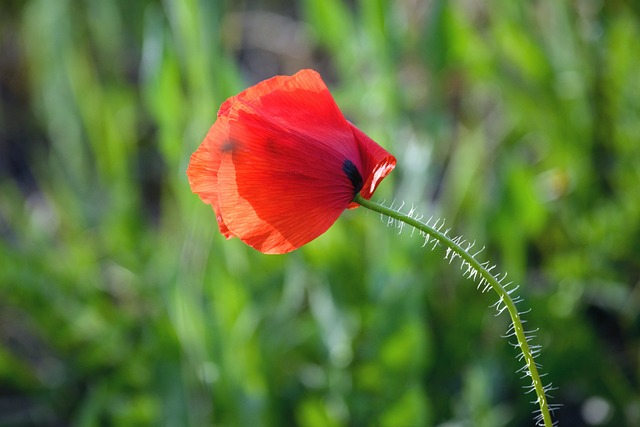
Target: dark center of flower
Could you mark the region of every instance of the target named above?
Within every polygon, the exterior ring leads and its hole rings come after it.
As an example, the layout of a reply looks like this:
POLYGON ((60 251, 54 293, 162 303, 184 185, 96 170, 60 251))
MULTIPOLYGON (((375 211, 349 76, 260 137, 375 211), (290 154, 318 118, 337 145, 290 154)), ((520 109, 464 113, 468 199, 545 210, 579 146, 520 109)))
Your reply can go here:
POLYGON ((360 173, 356 167, 353 162, 348 159, 344 161, 342 168, 343 171, 347 176, 351 182, 354 188, 354 196, 359 193, 363 186, 363 181, 362 177, 360 173))
POLYGON ((221 144, 220 149, 223 153, 229 153, 233 152, 237 145, 237 142, 231 139, 227 139, 221 144))

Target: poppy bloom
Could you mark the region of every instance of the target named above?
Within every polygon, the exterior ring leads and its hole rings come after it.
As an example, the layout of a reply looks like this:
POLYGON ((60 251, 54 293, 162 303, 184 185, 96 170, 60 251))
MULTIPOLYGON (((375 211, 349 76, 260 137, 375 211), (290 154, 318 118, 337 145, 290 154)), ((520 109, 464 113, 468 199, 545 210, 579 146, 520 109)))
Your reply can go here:
POLYGON ((393 156, 345 119, 318 73, 312 70, 303 70, 292 76, 276 76, 247 89, 223 103, 215 121, 199 148, 192 154, 187 174, 191 189, 215 211, 220 231, 227 238, 236 237, 263 253, 286 253, 296 249, 324 233, 337 219, 345 209, 358 207, 352 200, 358 193, 368 200, 380 182, 395 166, 396 161, 393 156))

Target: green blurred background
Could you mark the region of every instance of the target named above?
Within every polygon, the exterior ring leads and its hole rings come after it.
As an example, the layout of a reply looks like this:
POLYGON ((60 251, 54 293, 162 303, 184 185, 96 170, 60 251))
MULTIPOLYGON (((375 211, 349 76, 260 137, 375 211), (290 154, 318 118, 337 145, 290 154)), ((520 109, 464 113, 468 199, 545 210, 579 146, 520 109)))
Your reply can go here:
POLYGON ((487 247, 483 254, 520 285, 529 328, 536 329, 545 379, 557 387, 552 402, 564 405, 555 414, 561 426, 640 426, 640 3, 632 0, 449 1, 391 0, 244 0, 0 0, 0 426, 461 426, 532 426, 533 395, 525 395, 516 352, 503 337, 509 320, 489 308, 496 297, 480 293, 458 270, 406 229, 402 234, 363 209, 346 212, 327 233, 304 248, 285 256, 267 256, 219 235, 213 212, 191 193, 185 176, 186 163, 213 121, 223 99, 264 78, 309 67, 320 70, 346 115, 398 158, 398 168, 383 183, 374 199, 411 205, 424 214, 447 218, 448 226, 487 247))

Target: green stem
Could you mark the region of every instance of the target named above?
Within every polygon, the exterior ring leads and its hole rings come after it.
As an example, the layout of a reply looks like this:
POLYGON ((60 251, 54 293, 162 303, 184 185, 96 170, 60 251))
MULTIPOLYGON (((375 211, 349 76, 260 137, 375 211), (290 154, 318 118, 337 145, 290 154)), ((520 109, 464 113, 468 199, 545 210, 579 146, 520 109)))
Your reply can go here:
POLYGON ((473 255, 463 248, 445 233, 408 215, 363 198, 358 194, 353 200, 360 205, 418 229, 430 238, 429 242, 434 239, 460 257, 469 269, 475 270, 498 295, 500 299, 498 309, 502 303, 508 311, 512 322, 513 334, 517 339, 525 364, 526 374, 532 381, 531 385, 537 396, 537 401, 540 411, 538 422, 542 421, 542 426, 549 427, 553 425, 545 392, 545 387, 542 382, 534 359, 534 355, 528 341, 527 335, 515 303, 510 294, 502 285, 496 276, 492 274, 485 264, 479 262, 473 255))

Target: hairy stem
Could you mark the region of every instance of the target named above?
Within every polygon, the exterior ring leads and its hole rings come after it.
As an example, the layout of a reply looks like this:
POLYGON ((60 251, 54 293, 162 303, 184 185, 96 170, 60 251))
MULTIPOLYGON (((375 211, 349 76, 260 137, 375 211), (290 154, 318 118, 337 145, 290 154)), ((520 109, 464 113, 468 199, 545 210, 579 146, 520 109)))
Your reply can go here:
MULTIPOLYGON (((444 246, 461 259, 461 261, 470 272, 476 271, 480 276, 480 281, 484 280, 499 296, 498 308, 499 312, 506 308, 511 318, 512 324, 511 335, 515 336, 525 364, 524 369, 525 376, 531 378, 531 387, 535 392, 537 396, 536 402, 539 406, 538 425, 549 427, 553 425, 550 413, 549 406, 545 393, 546 389, 542 382, 534 359, 535 355, 529 344, 529 340, 515 302, 508 291, 503 286, 497 276, 491 273, 488 264, 479 262, 469 251, 469 247, 465 250, 460 243, 440 231, 441 228, 424 223, 411 216, 363 198, 358 194, 353 200, 360 205, 418 229, 428 241, 435 241, 444 246)), ((468 277, 475 278, 475 274, 468 273, 468 277)))

